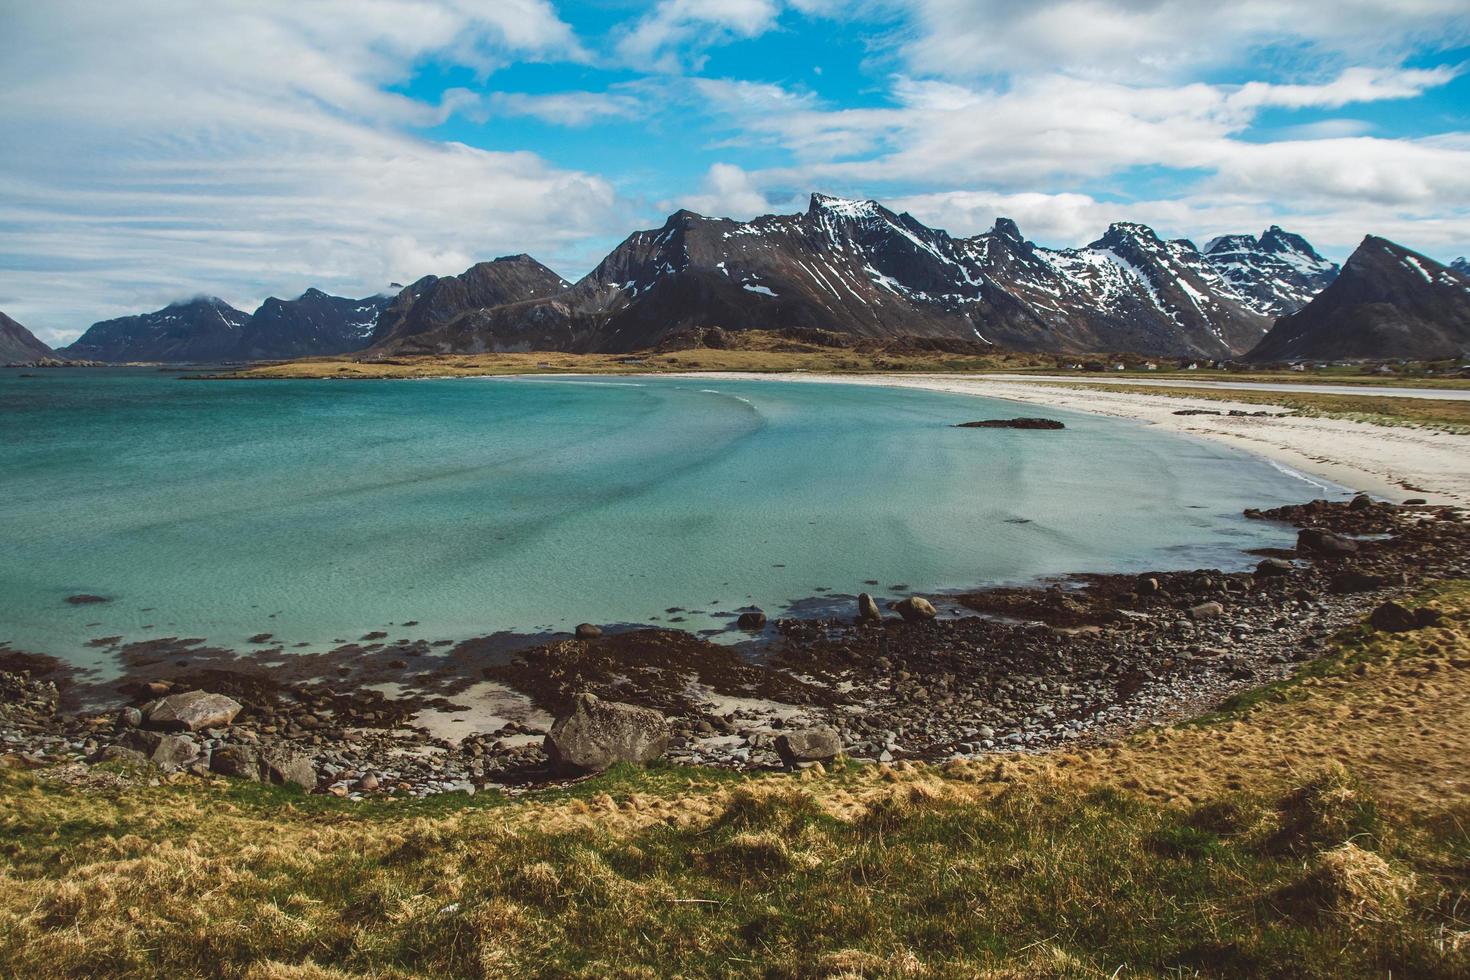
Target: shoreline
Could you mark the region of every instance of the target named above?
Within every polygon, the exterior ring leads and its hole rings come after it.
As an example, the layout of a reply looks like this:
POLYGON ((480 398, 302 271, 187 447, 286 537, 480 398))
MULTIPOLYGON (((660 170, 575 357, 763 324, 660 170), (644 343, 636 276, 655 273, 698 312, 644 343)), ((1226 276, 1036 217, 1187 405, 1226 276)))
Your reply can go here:
POLYGON ((1420 428, 1381 426, 1341 419, 1302 416, 1280 407, 1288 415, 1268 418, 1221 415, 1174 415, 1177 410, 1259 412, 1262 404, 1139 392, 1114 392, 1041 381, 992 380, 982 375, 909 374, 861 375, 789 373, 776 376, 746 372, 702 372, 653 376, 711 380, 779 380, 797 383, 848 384, 968 394, 1156 424, 1173 433, 1221 442, 1339 486, 1396 502, 1422 497, 1432 504, 1470 507, 1470 436, 1420 428))

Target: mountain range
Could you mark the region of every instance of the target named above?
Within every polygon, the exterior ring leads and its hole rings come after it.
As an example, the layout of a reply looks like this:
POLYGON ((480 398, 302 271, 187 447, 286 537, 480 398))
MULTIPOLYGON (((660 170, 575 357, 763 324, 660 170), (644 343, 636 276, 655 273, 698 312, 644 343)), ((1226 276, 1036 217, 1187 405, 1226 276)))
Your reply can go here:
POLYGON ((105 361, 218 362, 245 360, 266 360, 349 353, 364 348, 372 339, 374 326, 393 298, 385 295, 350 300, 310 289, 295 300, 268 299, 252 314, 246 314, 216 297, 196 297, 152 312, 94 323, 78 340, 57 352, 64 357, 105 361))
POLYGON ((1186 240, 1165 241, 1143 224, 1118 223, 1085 249, 1051 250, 1027 241, 1008 218, 973 238, 956 238, 872 201, 849 201, 815 194, 806 212, 738 221, 677 211, 659 228, 633 233, 578 283, 550 294, 523 292, 497 306, 473 301, 456 309, 440 304, 433 327, 406 332, 380 323, 373 348, 384 352, 409 353, 544 349, 622 352, 650 347, 670 334, 695 327, 754 328, 818 328, 872 338, 899 335, 977 340, 1009 349, 1070 351, 1132 350, 1150 354, 1231 357, 1252 348, 1271 326, 1271 313, 1297 309, 1306 301, 1307 281, 1327 281, 1336 270, 1299 239, 1276 230, 1258 239, 1234 235, 1234 249, 1213 259, 1186 240))
POLYGON ((1334 281, 1301 310, 1278 319, 1269 333, 1247 357, 1253 361, 1282 361, 1371 359, 1389 356, 1411 359, 1451 358, 1470 352, 1470 276, 1460 270, 1463 266, 1450 267, 1371 234, 1354 251, 1334 281))
MULTIPOLYGON (((983 234, 961 239, 873 201, 844 200, 815 193, 805 212, 739 221, 676 211, 659 228, 634 232, 575 284, 525 254, 476 264, 458 276, 426 276, 391 296, 351 300, 311 290, 295 300, 270 299, 250 316, 214 298, 199 298, 148 314, 97 323, 61 354, 103 360, 210 361, 272 359, 362 351, 369 355, 541 350, 623 352, 645 349, 691 328, 756 329, 815 328, 866 338, 914 337, 966 341, 1010 349, 1068 353, 1130 351, 1148 355, 1217 358, 1278 358, 1284 350, 1305 358, 1334 346, 1316 338, 1331 327, 1304 332, 1301 324, 1341 316, 1337 298, 1329 316, 1324 298, 1350 296, 1349 288, 1331 292, 1341 270, 1300 237, 1274 225, 1260 235, 1223 235, 1200 249, 1188 239, 1165 240, 1146 225, 1120 221, 1084 248, 1050 249, 1027 240, 1015 222, 1002 217, 983 234), (1294 323, 1289 343, 1281 324, 1294 323)), ((1455 332, 1418 342, 1452 292, 1410 311, 1419 284, 1405 279, 1379 302, 1404 303, 1415 326, 1405 331, 1375 330, 1366 342, 1340 345, 1365 357, 1418 356, 1400 352, 1453 347, 1455 332), (1398 346, 1374 348, 1371 336, 1398 346)), ((1380 308, 1375 316, 1387 324, 1395 315, 1380 308)), ((1366 265, 1352 280, 1369 279, 1366 265)))
POLYGON ((26 328, 0 311, 0 364, 21 363, 55 357, 55 352, 48 346, 39 340, 26 328))

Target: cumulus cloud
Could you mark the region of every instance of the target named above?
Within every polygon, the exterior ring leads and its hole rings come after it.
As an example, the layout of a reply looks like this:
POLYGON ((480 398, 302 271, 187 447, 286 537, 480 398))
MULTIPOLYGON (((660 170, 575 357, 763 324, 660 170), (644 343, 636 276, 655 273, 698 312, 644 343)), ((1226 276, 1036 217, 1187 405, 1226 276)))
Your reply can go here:
POLYGON ((765 192, 759 189, 749 173, 734 164, 718 163, 711 166, 704 177, 700 191, 665 205, 674 208, 682 207, 704 215, 747 219, 771 212, 771 203, 765 192))
POLYGON ((312 284, 363 294, 430 272, 453 272, 486 255, 531 249, 552 262, 591 236, 613 234, 628 216, 609 182, 594 174, 555 167, 532 153, 492 152, 415 135, 476 101, 456 89, 426 102, 395 91, 424 57, 441 56, 489 73, 512 59, 583 60, 584 48, 546 0, 318 2, 221 0, 204 17, 186 0, 158 0, 142 7, 101 2, 25 5, 6 12, 10 52, 0 64, 0 128, 0 307, 41 328, 49 341, 64 342, 97 317, 136 311, 204 290, 248 306, 269 292, 293 292, 312 284))

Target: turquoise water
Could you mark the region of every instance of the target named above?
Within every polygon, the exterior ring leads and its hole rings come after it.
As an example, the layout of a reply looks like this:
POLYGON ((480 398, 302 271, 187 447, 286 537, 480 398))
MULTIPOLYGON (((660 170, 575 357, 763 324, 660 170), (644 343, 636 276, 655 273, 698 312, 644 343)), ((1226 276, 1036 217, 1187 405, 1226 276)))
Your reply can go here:
POLYGON ((319 646, 412 619, 420 625, 391 635, 452 639, 502 630, 566 629, 578 622, 646 622, 684 606, 684 628, 726 627, 713 613, 756 602, 773 615, 828 588, 844 595, 902 584, 925 593, 1075 571, 1244 565, 1243 548, 1289 543, 1289 532, 1239 517, 1242 508, 1311 499, 1320 489, 1251 456, 1118 421, 1051 411, 1069 427, 1059 432, 954 429, 951 423, 1039 410, 966 396, 847 385, 702 380, 486 379, 364 382, 184 382, 167 372, 51 371, 33 380, 0 370, 0 638, 28 650, 85 659, 90 638, 191 636, 236 646, 257 632, 319 646), (107 605, 71 606, 63 600, 77 592, 108 596, 107 605))

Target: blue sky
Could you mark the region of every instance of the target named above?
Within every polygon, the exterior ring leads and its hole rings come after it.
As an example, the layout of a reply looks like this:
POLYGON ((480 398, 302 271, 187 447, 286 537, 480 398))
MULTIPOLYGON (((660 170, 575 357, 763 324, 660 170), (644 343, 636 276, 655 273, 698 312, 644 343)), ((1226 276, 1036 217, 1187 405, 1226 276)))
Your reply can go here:
POLYGON ((67 342, 94 320, 154 308, 195 293, 217 294, 248 311, 267 295, 297 295, 309 285, 358 296, 429 273, 454 274, 479 259, 525 250, 574 279, 631 230, 658 225, 676 207, 737 217, 802 208, 811 190, 878 199, 956 234, 976 234, 1007 214, 1033 239, 1055 247, 1089 242, 1113 220, 1138 220, 1197 241, 1282 223, 1339 260, 1369 231, 1446 260, 1470 251, 1470 8, 1461 0, 1241 0, 1228 4, 1150 0, 372 0, 74 0, 45 5, 0 1, 0 32, 10 40, 0 73, 0 307, 53 343, 67 342))

